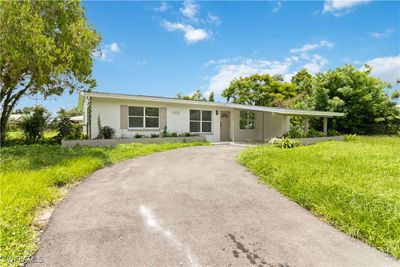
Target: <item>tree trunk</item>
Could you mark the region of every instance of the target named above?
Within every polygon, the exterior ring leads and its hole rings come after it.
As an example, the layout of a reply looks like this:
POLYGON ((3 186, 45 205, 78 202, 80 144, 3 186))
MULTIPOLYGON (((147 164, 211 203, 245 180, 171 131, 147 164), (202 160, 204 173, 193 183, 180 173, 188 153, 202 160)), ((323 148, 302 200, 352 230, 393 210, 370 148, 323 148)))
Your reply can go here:
POLYGON ((5 140, 5 139, 7 132, 7 125, 9 118, 10 114, 9 110, 8 103, 4 102, 2 109, 2 112, 0 122, 0 144, 2 144, 5 140))
POLYGON ((4 99, 2 99, 3 104, 2 105, 2 112, 0 122, 0 145, 4 142, 6 137, 7 131, 7 124, 12 111, 15 106, 19 100, 25 93, 31 85, 32 84, 28 84, 24 89, 22 89, 17 93, 13 95, 10 94, 14 91, 8 89, 8 93, 4 99))

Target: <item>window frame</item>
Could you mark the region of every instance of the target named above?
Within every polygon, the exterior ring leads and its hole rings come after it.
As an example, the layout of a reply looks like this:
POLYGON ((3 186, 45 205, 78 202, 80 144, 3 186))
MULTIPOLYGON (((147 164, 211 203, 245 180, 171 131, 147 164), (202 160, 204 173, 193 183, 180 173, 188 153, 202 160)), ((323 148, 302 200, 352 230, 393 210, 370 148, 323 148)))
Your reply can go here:
POLYGON ((256 126, 256 113, 254 111, 246 110, 241 110, 239 114, 239 129, 242 130, 255 130, 256 126), (243 113, 247 114, 246 117, 246 122, 244 128, 242 128, 241 122, 242 118, 242 114, 245 114, 243 113), (254 114, 254 116, 253 123, 251 124, 251 121, 250 114, 254 114), (249 125, 253 125, 253 127, 248 127, 251 126, 249 125))
POLYGON ((189 131, 190 133, 199 134, 212 134, 213 132, 213 112, 212 110, 194 109, 189 109, 189 131), (200 124, 200 128, 199 126, 200 131, 194 132, 191 131, 190 126, 190 124, 193 122, 197 122, 200 124), (199 111, 200 113, 200 120, 192 120, 190 115, 191 111, 199 111), (210 131, 204 132, 203 131, 203 122, 209 123, 211 124, 210 131), (203 120, 203 112, 210 112, 210 120, 203 120))
POLYGON ((146 129, 155 130, 160 129, 160 108, 158 107, 140 106, 128 106, 128 119, 127 117, 128 123, 128 129, 134 129, 132 130, 139 129, 146 129), (142 118, 143 126, 144 127, 130 127, 129 122, 129 120, 131 117, 136 118, 142 118), (130 107, 141 108, 143 109, 143 114, 142 116, 134 115, 130 115, 129 113, 129 109, 130 107), (158 118, 158 127, 147 127, 146 122, 146 118, 158 118), (147 108, 151 108, 158 109, 158 116, 150 116, 146 115, 146 110, 147 108))

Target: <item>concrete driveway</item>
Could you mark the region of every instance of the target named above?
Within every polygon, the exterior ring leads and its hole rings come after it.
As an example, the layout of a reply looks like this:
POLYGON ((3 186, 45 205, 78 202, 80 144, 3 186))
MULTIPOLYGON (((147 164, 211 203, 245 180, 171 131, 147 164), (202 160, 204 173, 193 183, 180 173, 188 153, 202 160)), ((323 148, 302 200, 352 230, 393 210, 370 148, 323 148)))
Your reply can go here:
POLYGON ((400 266, 398 262, 359 241, 352 239, 321 221, 299 206, 268 187, 257 182, 257 178, 236 162, 235 157, 242 148, 236 146, 221 145, 205 147, 193 147, 169 151, 131 160, 97 171, 72 190, 55 210, 41 239, 41 246, 36 255, 37 262, 50 266, 254 266, 400 266))

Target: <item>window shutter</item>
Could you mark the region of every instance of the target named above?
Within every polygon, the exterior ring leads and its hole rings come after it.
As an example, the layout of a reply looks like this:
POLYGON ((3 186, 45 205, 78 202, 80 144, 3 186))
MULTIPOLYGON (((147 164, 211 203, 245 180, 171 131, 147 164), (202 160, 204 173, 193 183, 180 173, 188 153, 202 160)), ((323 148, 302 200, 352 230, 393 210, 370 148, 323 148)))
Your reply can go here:
POLYGON ((126 105, 121 105, 120 108, 120 129, 128 129, 128 106, 126 105))
POLYGON ((164 130, 164 127, 167 126, 167 115, 166 108, 159 108, 160 125, 159 126, 161 131, 164 130))

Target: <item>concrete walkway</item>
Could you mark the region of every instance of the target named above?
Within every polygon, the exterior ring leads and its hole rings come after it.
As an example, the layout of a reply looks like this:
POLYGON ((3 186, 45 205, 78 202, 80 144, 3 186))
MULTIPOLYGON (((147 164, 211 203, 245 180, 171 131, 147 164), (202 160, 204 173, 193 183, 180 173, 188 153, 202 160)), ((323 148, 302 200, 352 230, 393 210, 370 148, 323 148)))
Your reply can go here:
POLYGON ((193 147, 169 151, 131 160, 97 171, 70 192, 67 198, 56 208, 42 237, 40 249, 36 255, 42 265, 55 266, 259 266, 400 266, 398 262, 359 241, 354 240, 319 220, 301 207, 264 185, 257 183, 257 178, 235 161, 235 156, 243 147, 220 145, 205 147, 193 147))

